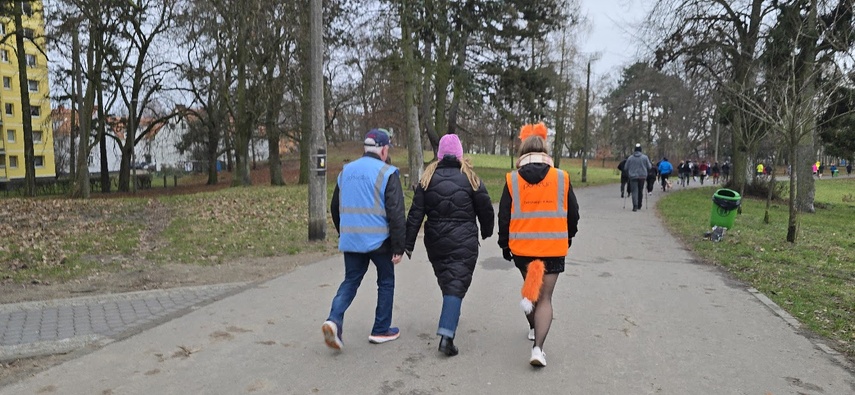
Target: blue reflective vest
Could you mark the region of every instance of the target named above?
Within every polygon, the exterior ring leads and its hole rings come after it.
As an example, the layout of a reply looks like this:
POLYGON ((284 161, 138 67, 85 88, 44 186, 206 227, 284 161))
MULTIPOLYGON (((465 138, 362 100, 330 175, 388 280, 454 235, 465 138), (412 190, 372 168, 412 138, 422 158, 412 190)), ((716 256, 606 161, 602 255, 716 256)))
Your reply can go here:
POLYGON ((389 236, 389 230, 385 204, 385 191, 390 176, 398 174, 398 168, 372 157, 365 156, 346 165, 338 177, 340 222, 340 229, 339 250, 345 252, 353 252, 366 253, 378 249, 389 236))

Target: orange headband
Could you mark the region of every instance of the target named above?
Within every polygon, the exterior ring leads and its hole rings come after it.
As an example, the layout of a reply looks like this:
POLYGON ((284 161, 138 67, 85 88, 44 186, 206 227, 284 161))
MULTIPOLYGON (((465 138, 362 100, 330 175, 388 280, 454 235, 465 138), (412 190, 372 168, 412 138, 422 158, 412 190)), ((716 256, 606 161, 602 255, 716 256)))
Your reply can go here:
POLYGON ((544 123, 539 123, 537 124, 527 124, 522 126, 520 130, 520 134, 519 138, 523 141, 529 137, 533 136, 537 136, 543 138, 541 139, 547 140, 547 129, 544 123))

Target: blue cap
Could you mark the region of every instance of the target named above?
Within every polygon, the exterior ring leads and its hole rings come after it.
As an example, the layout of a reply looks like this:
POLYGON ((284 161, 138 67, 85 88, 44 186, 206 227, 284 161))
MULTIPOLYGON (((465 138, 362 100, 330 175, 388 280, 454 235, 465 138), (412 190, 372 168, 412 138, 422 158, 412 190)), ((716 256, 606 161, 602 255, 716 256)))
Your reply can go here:
POLYGON ((384 146, 391 145, 390 136, 391 134, 388 130, 380 128, 371 129, 365 136, 364 145, 371 146, 380 147, 384 146))

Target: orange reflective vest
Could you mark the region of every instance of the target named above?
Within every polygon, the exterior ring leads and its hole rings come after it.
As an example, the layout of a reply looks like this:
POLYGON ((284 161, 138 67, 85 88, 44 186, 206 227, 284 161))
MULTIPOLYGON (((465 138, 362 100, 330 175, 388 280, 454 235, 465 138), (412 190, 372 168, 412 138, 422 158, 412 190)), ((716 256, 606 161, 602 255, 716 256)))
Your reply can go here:
POLYGON ((512 200, 511 215, 509 230, 509 247, 514 255, 533 257, 565 257, 569 248, 567 219, 568 207, 567 197, 570 186, 570 178, 567 171, 551 168, 545 178, 537 184, 529 184, 515 171, 507 174, 506 181, 509 187, 512 200))

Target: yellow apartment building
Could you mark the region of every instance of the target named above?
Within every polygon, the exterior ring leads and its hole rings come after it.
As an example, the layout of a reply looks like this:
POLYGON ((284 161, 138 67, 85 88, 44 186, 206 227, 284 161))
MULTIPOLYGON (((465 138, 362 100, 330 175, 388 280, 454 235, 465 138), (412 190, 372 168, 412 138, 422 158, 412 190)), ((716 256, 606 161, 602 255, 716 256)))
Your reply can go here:
MULTIPOLYGON (((13 17, 0 17, 0 36, 7 38, 0 45, 0 76, 2 80, 0 87, 0 182, 7 182, 25 177, 23 121, 18 66, 18 62, 22 60, 27 63, 27 88, 31 107, 36 175, 37 178, 54 177, 56 173, 50 103, 47 59, 28 38, 25 42, 25 55, 21 57, 17 54, 14 35, 15 27, 13 17)), ((24 35, 34 40, 40 48, 45 48, 43 5, 40 0, 25 4, 23 17, 24 35)))

